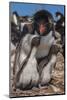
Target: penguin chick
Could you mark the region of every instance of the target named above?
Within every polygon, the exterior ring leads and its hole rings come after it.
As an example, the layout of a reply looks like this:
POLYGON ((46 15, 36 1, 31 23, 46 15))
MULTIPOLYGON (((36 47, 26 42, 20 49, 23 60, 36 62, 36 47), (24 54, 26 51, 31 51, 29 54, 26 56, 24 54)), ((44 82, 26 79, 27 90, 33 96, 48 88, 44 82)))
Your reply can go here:
POLYGON ((22 89, 22 90, 29 89, 34 86, 37 86, 39 79, 39 75, 37 69, 37 61, 35 57, 35 56, 37 49, 38 44, 39 46, 40 39, 39 41, 39 37, 40 36, 36 35, 27 34, 24 38, 22 42, 21 40, 22 43, 21 48, 24 47, 24 48, 20 50, 22 51, 24 51, 20 53, 20 60, 22 61, 18 61, 22 64, 22 70, 20 71, 21 70, 17 71, 21 73, 17 74, 17 77, 15 77, 19 79, 16 80, 16 87, 22 89), (23 52, 27 52, 24 54, 25 55, 24 62, 23 60, 23 52), (27 44, 25 44, 26 41, 27 44), (25 64, 22 63, 25 62, 25 64))
POLYGON ((44 67, 42 71, 41 78, 41 83, 39 84, 44 85, 48 83, 49 83, 52 77, 52 70, 56 62, 56 55, 52 55, 52 57, 48 64, 45 66, 44 67))

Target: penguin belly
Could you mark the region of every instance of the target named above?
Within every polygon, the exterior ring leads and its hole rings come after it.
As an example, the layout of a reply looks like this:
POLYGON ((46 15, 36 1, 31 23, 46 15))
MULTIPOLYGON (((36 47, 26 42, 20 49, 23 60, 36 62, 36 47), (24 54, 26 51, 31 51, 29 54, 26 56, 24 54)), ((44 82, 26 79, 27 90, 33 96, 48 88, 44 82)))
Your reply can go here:
POLYGON ((40 45, 38 47, 36 54, 36 58, 42 58, 48 55, 49 53, 49 51, 54 41, 54 37, 52 36, 52 32, 51 32, 46 36, 41 36, 40 45))

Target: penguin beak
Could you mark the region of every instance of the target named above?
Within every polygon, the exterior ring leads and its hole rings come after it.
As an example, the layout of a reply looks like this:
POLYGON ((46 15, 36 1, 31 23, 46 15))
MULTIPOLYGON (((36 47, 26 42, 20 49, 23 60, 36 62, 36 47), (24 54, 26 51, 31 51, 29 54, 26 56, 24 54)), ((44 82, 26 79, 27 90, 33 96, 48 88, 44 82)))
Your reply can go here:
POLYGON ((41 34, 45 33, 46 29, 45 25, 43 25, 41 24, 39 28, 40 35, 43 35, 41 34))

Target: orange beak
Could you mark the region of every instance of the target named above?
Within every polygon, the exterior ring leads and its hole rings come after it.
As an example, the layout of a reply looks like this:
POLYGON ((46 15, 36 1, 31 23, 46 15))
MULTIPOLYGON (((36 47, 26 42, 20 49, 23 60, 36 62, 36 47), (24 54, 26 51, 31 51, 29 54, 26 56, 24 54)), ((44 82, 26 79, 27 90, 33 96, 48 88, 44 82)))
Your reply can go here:
POLYGON ((41 24, 39 28, 40 34, 43 34, 46 30, 46 29, 45 25, 41 24))

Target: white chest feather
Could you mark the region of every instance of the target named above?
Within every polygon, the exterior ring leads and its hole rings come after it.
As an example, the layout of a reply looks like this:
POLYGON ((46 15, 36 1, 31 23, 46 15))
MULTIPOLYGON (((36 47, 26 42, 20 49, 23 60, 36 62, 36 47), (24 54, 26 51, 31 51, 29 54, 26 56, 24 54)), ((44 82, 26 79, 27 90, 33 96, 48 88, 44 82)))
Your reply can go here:
POLYGON ((13 18, 14 23, 17 25, 18 24, 16 15, 14 15, 13 18))
POLYGON ((38 58, 47 56, 49 52, 51 46, 52 46, 54 39, 54 37, 52 35, 52 31, 46 36, 42 36, 40 42, 40 44, 37 51, 36 56, 38 58))

